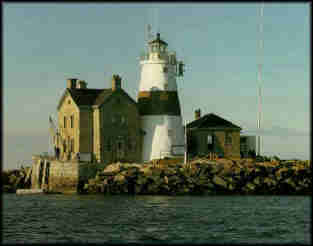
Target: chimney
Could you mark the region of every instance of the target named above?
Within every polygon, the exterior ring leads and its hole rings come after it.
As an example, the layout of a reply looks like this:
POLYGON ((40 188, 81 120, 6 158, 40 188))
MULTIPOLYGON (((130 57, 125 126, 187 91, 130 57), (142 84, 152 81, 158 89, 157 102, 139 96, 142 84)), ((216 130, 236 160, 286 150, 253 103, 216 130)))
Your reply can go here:
POLYGON ((201 118, 201 112, 200 108, 197 110, 195 110, 195 118, 196 120, 200 118, 201 118))
POLYGON ((121 77, 118 75, 113 75, 112 82, 112 91, 115 91, 121 89, 121 77))
POLYGON ((75 89, 76 87, 76 83, 77 79, 75 78, 70 78, 68 79, 67 80, 67 88, 71 89, 75 89))
POLYGON ((77 84, 77 88, 80 89, 86 89, 87 87, 87 83, 83 80, 78 80, 77 84))

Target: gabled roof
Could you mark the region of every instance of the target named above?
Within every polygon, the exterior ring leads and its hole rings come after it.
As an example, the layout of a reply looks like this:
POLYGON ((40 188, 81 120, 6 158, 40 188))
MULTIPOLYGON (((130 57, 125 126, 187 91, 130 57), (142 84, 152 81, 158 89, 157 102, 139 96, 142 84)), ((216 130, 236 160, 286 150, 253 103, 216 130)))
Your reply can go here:
POLYGON ((87 106, 98 105, 100 104, 113 93, 111 89, 67 89, 73 99, 77 105, 78 106, 87 106))
POLYGON ((99 106, 106 102, 108 98, 115 94, 120 93, 130 100, 132 103, 137 104, 126 92, 122 89, 116 91, 112 91, 112 89, 87 89, 89 88, 83 89, 69 89, 67 88, 64 93, 59 103, 58 108, 60 107, 64 99, 66 94, 70 94, 75 103, 78 107, 81 106, 99 106))
POLYGON ((133 103, 137 105, 137 102, 130 96, 129 95, 127 92, 122 89, 117 91, 119 92, 125 96, 127 98, 133 103))
POLYGON ((194 121, 187 124, 187 128, 229 128, 241 130, 241 127, 238 126, 212 113, 209 113, 194 121))

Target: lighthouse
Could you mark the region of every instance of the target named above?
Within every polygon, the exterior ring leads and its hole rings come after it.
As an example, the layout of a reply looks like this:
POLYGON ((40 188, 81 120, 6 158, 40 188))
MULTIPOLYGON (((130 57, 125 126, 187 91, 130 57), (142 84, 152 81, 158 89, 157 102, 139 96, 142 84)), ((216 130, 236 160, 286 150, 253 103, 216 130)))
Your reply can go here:
POLYGON ((182 122, 181 111, 177 89, 176 77, 183 76, 183 68, 184 64, 180 61, 176 61, 176 52, 168 52, 167 48, 168 44, 160 38, 160 34, 158 32, 156 38, 148 42, 148 50, 146 54, 142 55, 140 60, 141 70, 138 98, 138 102, 141 120, 141 127, 143 131, 142 160, 147 161, 184 154, 184 130, 182 122))

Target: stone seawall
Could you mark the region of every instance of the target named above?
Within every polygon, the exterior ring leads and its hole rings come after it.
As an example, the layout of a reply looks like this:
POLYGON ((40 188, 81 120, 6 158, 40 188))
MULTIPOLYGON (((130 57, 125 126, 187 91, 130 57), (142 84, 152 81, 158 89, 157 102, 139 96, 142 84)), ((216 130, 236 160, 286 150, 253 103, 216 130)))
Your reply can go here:
POLYGON ((127 163, 117 163, 108 165, 101 163, 89 163, 65 162, 35 157, 33 160, 31 183, 33 189, 43 189, 50 192, 75 193, 135 194, 161 194, 168 195, 191 194, 261 194, 265 195, 284 194, 311 194, 312 183, 311 182, 311 161, 267 162, 257 162, 254 160, 240 159, 236 160, 232 159, 220 159, 216 160, 198 159, 190 162, 185 165, 178 161, 178 163, 168 163, 165 165, 156 165, 152 163, 143 164, 127 163))
POLYGON ((211 161, 206 159, 199 159, 185 165, 180 163, 168 165, 154 165, 126 164, 118 163, 109 165, 103 170, 98 172, 95 178, 91 179, 84 186, 84 192, 89 193, 120 194, 156 194, 160 195, 207 194, 219 195, 221 194, 230 195, 234 194, 261 195, 310 195, 312 189, 311 176, 311 165, 310 161, 268 162, 256 162, 252 160, 242 160, 220 159, 215 161, 211 161))
POLYGON ((47 191, 54 192, 71 193, 75 193, 79 190, 81 185, 82 185, 90 179, 96 176, 97 172, 105 167, 105 164, 99 163, 80 163, 76 161, 67 161, 67 162, 46 158, 39 156, 33 156, 32 174, 31 181, 31 189, 43 189, 47 191))
POLYGON ((33 157, 33 163, 32 167, 33 171, 32 176, 32 189, 45 189, 46 191, 63 192, 76 192, 77 187, 78 183, 79 171, 77 162, 65 162, 38 157, 33 157))

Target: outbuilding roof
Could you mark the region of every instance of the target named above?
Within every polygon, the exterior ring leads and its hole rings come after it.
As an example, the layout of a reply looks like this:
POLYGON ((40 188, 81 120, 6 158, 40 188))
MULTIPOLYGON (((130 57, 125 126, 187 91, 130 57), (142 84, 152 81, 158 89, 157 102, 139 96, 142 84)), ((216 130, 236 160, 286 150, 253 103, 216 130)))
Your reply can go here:
POLYGON ((241 127, 238 126, 212 113, 208 113, 210 114, 207 114, 194 121, 187 124, 187 128, 231 128, 241 130, 241 127))

